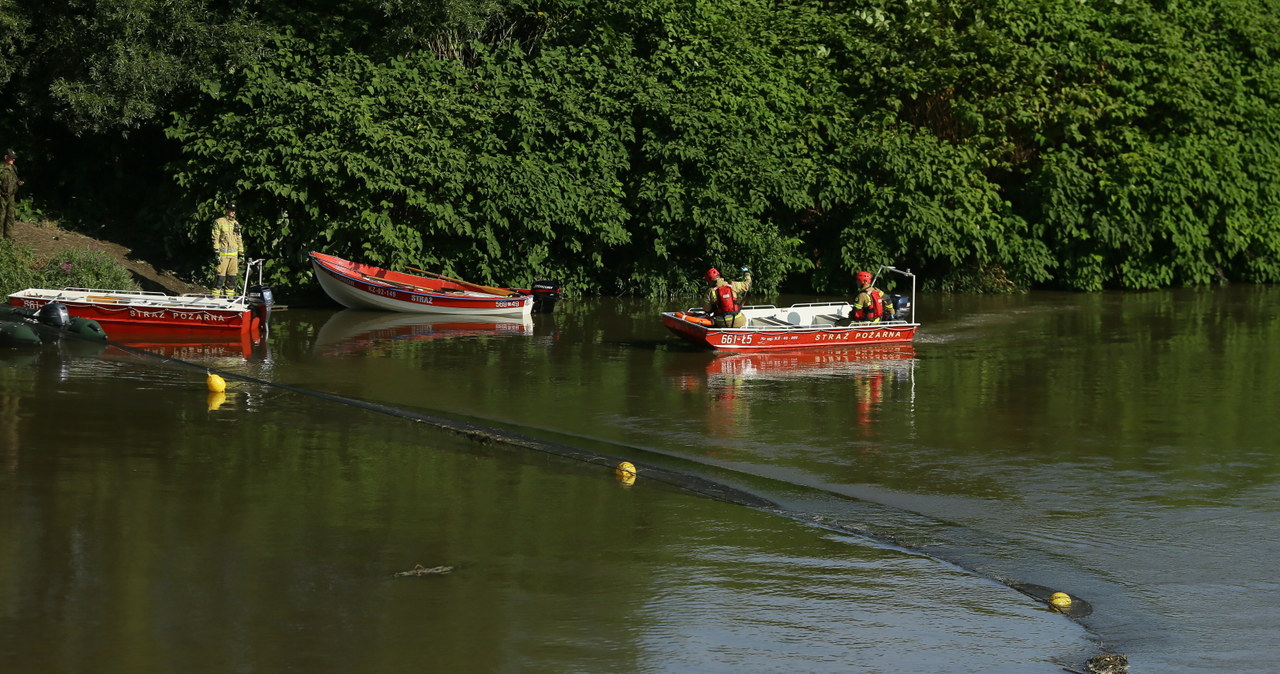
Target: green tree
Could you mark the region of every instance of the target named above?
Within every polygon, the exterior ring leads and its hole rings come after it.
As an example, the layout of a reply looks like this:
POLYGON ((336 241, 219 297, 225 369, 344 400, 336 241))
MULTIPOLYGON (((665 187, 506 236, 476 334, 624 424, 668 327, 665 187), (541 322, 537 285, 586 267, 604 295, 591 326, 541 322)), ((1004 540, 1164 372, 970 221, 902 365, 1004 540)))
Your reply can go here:
POLYGON ((0 79, 15 107, 0 117, 0 129, 39 145, 29 181, 65 195, 61 206, 92 204, 83 217, 128 222, 134 233, 198 262, 206 226, 225 197, 241 201, 252 244, 273 252, 276 283, 309 284, 303 252, 316 248, 390 266, 418 266, 492 283, 522 283, 538 275, 558 277, 574 292, 671 294, 690 291, 706 266, 752 265, 762 292, 781 286, 844 293, 855 270, 886 263, 913 268, 937 288, 966 290, 1142 288, 1227 281, 1271 282, 1280 277, 1277 222, 1280 20, 1267 0, 1129 3, 1095 0, 855 2, 636 1, 362 0, 225 4, 191 0, 76 0, 41 11, 27 0, 0 0, 0 30, 11 37, 0 79))

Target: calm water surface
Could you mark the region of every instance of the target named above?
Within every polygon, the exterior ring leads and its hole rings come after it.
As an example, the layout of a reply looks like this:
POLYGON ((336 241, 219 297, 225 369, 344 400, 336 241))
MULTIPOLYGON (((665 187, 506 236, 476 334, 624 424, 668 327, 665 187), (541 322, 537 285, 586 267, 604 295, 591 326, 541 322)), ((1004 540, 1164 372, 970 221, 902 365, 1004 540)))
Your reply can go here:
POLYGON ((150 343, 147 354, 81 345, 0 351, 0 672, 771 671, 1058 672, 1104 650, 1126 653, 1135 672, 1273 671, 1280 527, 1274 421, 1280 402, 1275 288, 1129 294, 923 297, 917 304, 924 327, 914 347, 763 355, 718 355, 686 349, 661 328, 654 302, 604 300, 567 303, 528 324, 464 323, 401 315, 294 309, 277 313, 265 345, 150 343), (439 417, 609 458, 586 462, 499 441, 481 442, 429 423, 439 417), (713 480, 778 504, 762 510, 700 496, 695 478, 713 480), (618 484, 610 467, 619 457, 689 478, 618 484), (205 392, 204 367, 236 374, 223 401, 205 392), (1053 589, 1079 598, 1071 619, 1032 597, 1053 589), (396 576, 417 567, 453 566, 448 574, 396 576))

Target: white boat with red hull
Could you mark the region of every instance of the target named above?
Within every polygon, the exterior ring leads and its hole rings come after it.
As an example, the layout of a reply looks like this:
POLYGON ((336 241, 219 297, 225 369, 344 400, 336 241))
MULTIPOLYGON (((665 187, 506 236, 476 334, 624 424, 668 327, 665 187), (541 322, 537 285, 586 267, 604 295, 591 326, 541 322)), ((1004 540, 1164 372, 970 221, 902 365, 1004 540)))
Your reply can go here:
POLYGON ((879 271, 889 271, 911 278, 913 294, 886 296, 896 307, 896 319, 871 322, 860 322, 853 319, 854 310, 849 302, 802 303, 788 306, 758 305, 743 307, 741 311, 747 323, 741 328, 716 327, 699 309, 661 313, 663 324, 679 337, 699 346, 726 351, 759 351, 860 346, 879 344, 911 343, 921 324, 911 321, 911 299, 915 292, 915 276, 911 272, 884 266, 879 271))
POLYGON ((348 308, 414 313, 503 315, 529 317, 536 309, 540 313, 549 313, 559 295, 559 287, 547 282, 538 282, 532 289, 500 288, 472 283, 438 275, 416 275, 349 261, 329 255, 311 252, 310 256, 314 273, 323 290, 335 301, 348 308))

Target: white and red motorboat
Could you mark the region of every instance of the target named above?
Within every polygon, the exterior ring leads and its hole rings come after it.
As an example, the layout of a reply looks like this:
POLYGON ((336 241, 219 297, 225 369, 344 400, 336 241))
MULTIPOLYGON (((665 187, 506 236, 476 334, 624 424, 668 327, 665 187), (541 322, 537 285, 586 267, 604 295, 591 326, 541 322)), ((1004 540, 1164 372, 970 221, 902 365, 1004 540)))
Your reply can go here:
POLYGON ((311 252, 310 256, 315 275, 322 288, 334 300, 347 308, 417 313, 509 315, 529 317, 535 308, 535 291, 487 286, 441 276, 421 276, 348 261, 334 256, 311 252))
POLYGON ((236 334, 242 332, 258 335, 266 327, 273 302, 271 289, 261 285, 261 266, 264 260, 251 260, 248 269, 258 269, 258 285, 249 289, 247 273, 245 287, 238 296, 220 296, 198 293, 171 295, 160 292, 79 288, 71 287, 58 290, 31 288, 8 295, 8 304, 36 310, 52 302, 63 303, 72 316, 98 321, 114 341, 128 341, 128 336, 161 333, 205 333, 236 334))
POLYGON ((920 324, 912 321, 910 300, 915 290, 915 277, 912 273, 885 266, 880 271, 891 271, 912 278, 912 295, 893 295, 897 314, 894 320, 873 322, 857 322, 852 319, 853 308, 849 302, 802 303, 784 307, 761 305, 742 307, 741 312, 746 318, 746 326, 738 328, 715 327, 700 309, 661 313, 663 324, 676 335, 694 344, 718 350, 742 352, 859 346, 878 344, 911 343, 920 324))

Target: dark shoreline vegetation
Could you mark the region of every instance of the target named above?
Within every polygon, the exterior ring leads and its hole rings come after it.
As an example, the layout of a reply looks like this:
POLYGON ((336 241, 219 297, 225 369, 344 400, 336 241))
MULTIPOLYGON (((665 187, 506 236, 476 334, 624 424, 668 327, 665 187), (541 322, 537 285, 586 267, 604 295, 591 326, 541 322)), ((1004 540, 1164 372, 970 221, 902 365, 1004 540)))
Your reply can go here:
POLYGON ((21 216, 128 242, 142 253, 198 280, 208 273, 208 227, 228 198, 237 201, 252 257, 268 257, 270 281, 286 293, 312 284, 304 253, 317 250, 390 268, 418 267, 487 284, 522 285, 539 278, 558 279, 568 295, 681 295, 692 293, 706 267, 752 266, 760 293, 784 290, 847 293, 855 270, 886 263, 915 270, 930 290, 996 292, 1034 288, 1131 289, 1280 281, 1280 11, 1262 0, 966 2, 597 1, 407 0, 294 1, 109 0, 92 5, 17 0, 0 7, 1 134, 19 156, 21 216))

